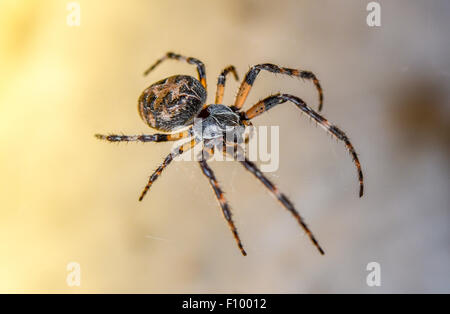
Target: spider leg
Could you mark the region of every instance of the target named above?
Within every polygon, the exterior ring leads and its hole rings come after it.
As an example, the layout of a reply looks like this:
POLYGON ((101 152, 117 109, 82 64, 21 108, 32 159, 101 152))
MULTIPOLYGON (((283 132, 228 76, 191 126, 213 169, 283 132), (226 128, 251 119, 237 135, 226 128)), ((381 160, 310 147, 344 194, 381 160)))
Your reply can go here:
POLYGON ((282 193, 278 189, 258 168, 255 164, 246 158, 243 160, 239 161, 242 165, 264 184, 267 189, 274 195, 287 210, 291 212, 303 229, 307 234, 320 253, 323 255, 324 253, 318 242, 306 224, 289 199, 282 193))
POLYGON ((295 96, 287 94, 275 94, 260 101, 253 106, 248 110, 247 110, 243 116, 244 119, 251 119, 257 116, 279 104, 290 101, 322 127, 325 131, 344 143, 351 156, 356 167, 360 186, 359 194, 360 198, 363 194, 364 189, 363 176, 361 165, 355 150, 349 139, 344 132, 334 125, 332 125, 329 121, 309 107, 306 104, 303 100, 295 96))
POLYGON ((163 162, 154 172, 150 177, 149 180, 147 184, 143 190, 139 198, 139 201, 143 201, 142 200, 152 185, 156 180, 165 168, 171 163, 174 158, 180 155, 194 147, 196 143, 194 139, 176 148, 167 156, 166 157, 163 162))
POLYGON ((190 64, 196 65, 197 69, 198 75, 199 80, 205 89, 207 89, 206 76, 205 71, 205 67, 204 63, 199 60, 195 58, 182 56, 183 55, 176 54, 172 52, 167 52, 166 55, 159 59, 150 67, 144 72, 145 77, 146 76, 160 64, 167 59, 171 59, 180 60, 184 61, 190 64))
POLYGON ((238 94, 236 98, 234 106, 238 109, 242 108, 243 105, 256 78, 260 71, 263 70, 275 73, 286 74, 284 75, 294 76, 309 80, 312 80, 315 85, 319 95, 319 108, 318 106, 319 113, 322 109, 323 103, 323 91, 318 79, 312 72, 308 71, 280 67, 276 65, 272 64, 259 64, 250 68, 241 84, 238 94))
POLYGON ((209 182, 215 193, 217 199, 220 205, 224 216, 227 221, 242 255, 246 256, 247 254, 243 247, 236 227, 232 219, 232 215, 228 203, 225 198, 222 189, 221 189, 212 169, 210 168, 205 159, 201 159, 199 163, 204 175, 209 179, 209 182))
POLYGON ((108 134, 110 135, 95 134, 95 137, 102 140, 106 140, 110 142, 129 142, 133 141, 142 142, 158 142, 175 141, 189 136, 190 132, 191 131, 187 130, 182 132, 170 134, 162 134, 140 135, 124 135, 108 134))
POLYGON ((227 74, 231 72, 234 76, 234 77, 237 81, 239 80, 238 75, 234 66, 230 65, 231 66, 226 67, 221 73, 218 78, 217 89, 216 91, 215 104, 222 104, 226 79, 227 74))

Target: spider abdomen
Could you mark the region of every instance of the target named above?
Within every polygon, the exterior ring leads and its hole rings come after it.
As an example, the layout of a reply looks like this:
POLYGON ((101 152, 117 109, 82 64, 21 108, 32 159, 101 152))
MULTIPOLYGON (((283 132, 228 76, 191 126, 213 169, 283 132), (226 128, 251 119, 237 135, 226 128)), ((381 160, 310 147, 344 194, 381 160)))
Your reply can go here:
POLYGON ((141 117, 149 126, 155 129, 167 132, 186 126, 192 123, 194 118, 202 108, 206 100, 207 93, 205 89, 198 80, 190 76, 182 75, 176 75, 159 81, 146 88, 139 98, 138 103, 138 110, 141 117))

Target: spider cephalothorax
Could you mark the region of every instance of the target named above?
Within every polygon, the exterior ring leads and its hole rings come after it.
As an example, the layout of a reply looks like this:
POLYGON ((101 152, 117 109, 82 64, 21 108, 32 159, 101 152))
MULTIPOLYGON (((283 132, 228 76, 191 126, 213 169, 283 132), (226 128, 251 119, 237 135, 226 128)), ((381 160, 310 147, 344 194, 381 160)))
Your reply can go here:
POLYGON ((159 81, 153 84, 144 91, 139 98, 138 105, 139 114, 146 124, 155 129, 166 132, 179 132, 147 135, 106 135, 96 134, 97 138, 107 140, 111 142, 132 141, 150 142, 173 141, 186 138, 191 140, 179 145, 165 158, 163 162, 151 176, 139 199, 141 201, 153 183, 174 158, 198 144, 202 144, 202 151, 199 163, 204 175, 208 178, 242 254, 246 254, 234 224, 229 206, 214 174, 207 161, 218 148, 239 162, 270 190, 285 208, 291 212, 321 254, 325 253, 291 202, 258 168, 255 164, 244 156, 238 154, 238 150, 234 148, 245 140, 244 129, 252 124, 250 120, 281 103, 291 102, 307 115, 327 132, 337 139, 343 142, 351 155, 357 170, 360 187, 359 196, 363 196, 363 176, 360 163, 357 154, 345 133, 308 106, 303 100, 296 96, 288 94, 278 94, 272 95, 258 102, 245 112, 241 109, 257 76, 261 70, 298 77, 313 81, 319 93, 319 112, 322 107, 323 100, 322 87, 313 72, 279 67, 273 64, 261 64, 251 67, 247 73, 239 89, 235 102, 231 107, 222 104, 225 84, 227 74, 231 72, 238 81, 238 77, 234 66, 226 67, 218 77, 215 104, 205 105, 207 93, 205 66, 200 60, 186 57, 172 53, 168 53, 160 59, 144 73, 146 75, 162 62, 167 59, 183 60, 197 67, 198 80, 193 77, 185 75, 176 75, 159 81))
POLYGON ((221 146, 223 142, 228 140, 230 145, 242 143, 244 130, 245 126, 241 120, 239 114, 234 111, 230 107, 220 104, 211 104, 202 110, 193 125, 192 130, 193 137, 198 141, 203 141, 206 146, 221 146))

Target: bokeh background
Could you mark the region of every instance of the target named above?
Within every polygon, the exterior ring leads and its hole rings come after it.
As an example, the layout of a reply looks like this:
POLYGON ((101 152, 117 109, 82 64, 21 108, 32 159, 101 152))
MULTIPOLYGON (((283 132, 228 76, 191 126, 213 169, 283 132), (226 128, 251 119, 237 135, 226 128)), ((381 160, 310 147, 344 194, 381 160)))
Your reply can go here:
MULTIPOLYGON (((444 0, 422 1, 381 1, 381 27, 367 27, 367 1, 267 1, 247 0, 225 1, 77 1, 81 9, 81 26, 68 27, 66 1, 0 1, 0 292, 54 292, 245 293, 450 292, 449 209, 450 95, 450 2, 444 0), (143 203, 136 200, 148 177, 170 150, 171 144, 112 144, 95 140, 93 133, 122 132, 126 134, 152 133, 137 115, 137 97, 148 84, 176 73, 196 74, 193 67, 173 61, 165 63, 145 79, 141 73, 168 50, 202 59, 206 63, 209 86, 208 102, 213 101, 217 75, 225 65, 234 64, 242 77, 252 64, 267 62, 315 71, 325 91, 324 115, 347 132, 360 155, 366 180, 366 194, 359 200, 355 169, 343 145, 333 140, 290 105, 282 105, 255 120, 256 125, 280 125, 280 168, 268 176, 292 199, 327 252, 321 257, 291 215, 268 194, 264 187, 237 163, 211 162, 232 206, 234 217, 249 255, 244 258, 239 252, 208 183, 195 162, 174 162, 155 184, 143 203), (381 287, 366 286, 367 264, 373 261, 381 264, 381 287), (71 287, 66 284, 68 262, 81 264, 81 287, 71 287)), ((298 94, 315 108, 317 103, 313 84, 262 72, 248 99, 247 106, 276 91, 298 94)), ((224 103, 231 103, 239 85, 229 78, 224 103)))

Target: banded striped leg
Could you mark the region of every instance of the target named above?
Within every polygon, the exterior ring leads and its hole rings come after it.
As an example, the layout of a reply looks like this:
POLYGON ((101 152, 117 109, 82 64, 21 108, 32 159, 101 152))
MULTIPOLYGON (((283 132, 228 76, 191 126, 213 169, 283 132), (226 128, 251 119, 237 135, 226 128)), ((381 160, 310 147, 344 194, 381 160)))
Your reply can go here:
POLYGON ((257 166, 246 158, 239 162, 258 179, 262 182, 265 186, 278 200, 287 210, 291 212, 303 229, 307 234, 320 253, 323 255, 324 253, 318 242, 304 221, 288 198, 282 193, 278 189, 272 182, 267 179, 264 175, 257 167, 257 166))
POLYGON ((199 60, 195 58, 182 56, 183 55, 176 54, 172 52, 168 52, 165 56, 156 61, 152 66, 147 69, 144 73, 145 76, 153 70, 160 64, 167 59, 170 59, 181 60, 194 65, 197 67, 198 76, 199 80, 205 89, 207 89, 205 67, 204 63, 199 60))
POLYGON ((238 75, 234 66, 230 66, 226 67, 221 73, 218 78, 217 88, 216 93, 215 104, 222 104, 226 79, 227 74, 231 72, 236 80, 239 81, 238 75))
POLYGON ((286 68, 280 67, 276 65, 272 64, 259 64, 251 67, 241 85, 236 98, 234 106, 238 109, 242 108, 243 105, 256 78, 260 71, 263 70, 275 73, 285 74, 286 75, 299 77, 304 79, 311 80, 315 85, 319 95, 319 104, 318 108, 319 112, 322 110, 323 102, 323 93, 322 88, 317 78, 312 72, 308 71, 286 68))
POLYGON ((279 104, 289 101, 293 103, 301 110, 311 118, 327 132, 337 139, 343 142, 351 155, 354 163, 356 167, 360 186, 359 194, 360 198, 363 194, 364 189, 363 176, 361 165, 355 150, 349 139, 344 132, 334 125, 333 125, 326 119, 309 107, 306 104, 303 100, 295 96, 287 94, 275 94, 260 101, 244 113, 244 119, 251 119, 257 116, 279 104))
POLYGON ((151 175, 147 184, 143 190, 139 198, 139 201, 143 201, 142 200, 152 185, 156 180, 162 172, 171 162, 174 158, 182 154, 186 151, 190 150, 196 143, 194 139, 182 145, 173 150, 164 160, 162 164, 158 167, 152 175, 151 175))
POLYGON ((111 134, 109 135, 95 134, 95 137, 102 140, 106 140, 110 142, 130 142, 134 141, 139 142, 158 142, 175 141, 187 137, 191 133, 187 130, 182 132, 170 134, 163 134, 141 135, 119 135, 111 134))
POLYGON ((205 160, 203 158, 199 163, 204 175, 209 179, 210 184, 213 189, 221 207, 224 216, 227 221, 242 255, 246 256, 247 254, 244 249, 235 225, 232 219, 232 215, 228 203, 225 198, 222 190, 219 185, 214 173, 205 160))

